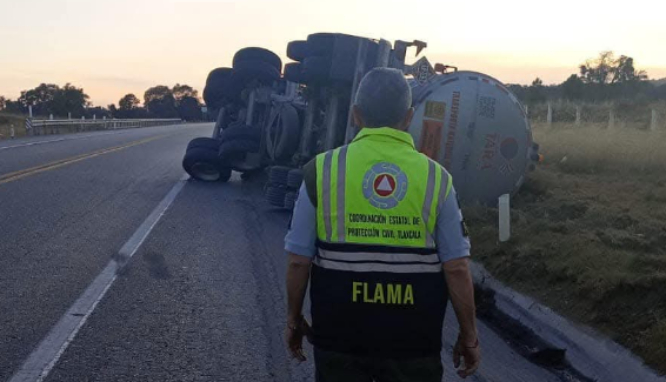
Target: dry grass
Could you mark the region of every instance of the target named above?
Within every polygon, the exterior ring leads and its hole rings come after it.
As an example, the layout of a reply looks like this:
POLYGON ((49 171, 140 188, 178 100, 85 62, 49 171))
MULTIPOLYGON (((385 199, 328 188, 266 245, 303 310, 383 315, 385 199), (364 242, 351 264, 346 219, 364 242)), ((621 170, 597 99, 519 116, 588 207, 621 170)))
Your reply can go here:
POLYGON ((544 125, 536 125, 534 131, 535 140, 541 145, 541 152, 549 163, 558 163, 563 171, 571 173, 589 174, 613 172, 620 172, 624 174, 632 174, 638 172, 643 174, 656 173, 663 171, 666 164, 666 130, 654 131, 636 129, 629 126, 613 129, 603 128, 597 125, 586 125, 582 127, 559 124, 549 129, 544 125))
POLYGON ((633 350, 659 371, 666 373, 666 246, 666 134, 627 130, 605 131, 587 127, 581 129, 535 130, 535 138, 541 145, 546 160, 530 177, 520 193, 513 199, 512 238, 508 243, 497 243, 497 210, 490 208, 468 207, 465 212, 471 227, 475 257, 499 278, 575 320, 595 327, 633 350))
POLYGON ((11 127, 14 127, 16 137, 24 136, 26 134, 25 125, 25 119, 24 117, 8 114, 0 113, 0 140, 6 139, 10 138, 11 131, 11 127))

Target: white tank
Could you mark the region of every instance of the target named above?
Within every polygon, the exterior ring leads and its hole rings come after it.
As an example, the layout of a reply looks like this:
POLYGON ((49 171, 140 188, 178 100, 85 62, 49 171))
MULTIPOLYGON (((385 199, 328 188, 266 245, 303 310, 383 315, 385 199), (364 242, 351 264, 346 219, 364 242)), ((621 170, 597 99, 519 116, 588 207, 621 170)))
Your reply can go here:
POLYGON ((496 204, 501 195, 515 193, 521 186, 527 173, 537 157, 536 148, 533 144, 531 129, 524 109, 517 99, 503 84, 489 76, 474 72, 460 71, 455 73, 435 75, 423 83, 411 81, 415 115, 409 130, 419 150, 443 165, 452 175, 455 188, 461 200, 468 202, 480 202, 486 204, 496 204))

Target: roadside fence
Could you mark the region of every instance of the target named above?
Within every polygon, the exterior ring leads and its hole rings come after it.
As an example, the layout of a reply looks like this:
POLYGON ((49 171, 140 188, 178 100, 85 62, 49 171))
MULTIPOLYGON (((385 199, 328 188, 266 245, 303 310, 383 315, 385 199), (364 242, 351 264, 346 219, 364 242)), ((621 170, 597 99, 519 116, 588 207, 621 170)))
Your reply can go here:
POLYGON ((655 131, 666 129, 666 103, 639 104, 635 103, 603 103, 599 104, 587 103, 578 103, 566 101, 557 101, 526 106, 526 110, 531 123, 536 126, 548 128, 567 127, 574 128, 582 126, 588 127, 592 126, 604 129, 615 129, 630 128, 642 130, 655 131))
POLYGON ((171 125, 183 123, 181 119, 105 119, 100 120, 96 119, 90 120, 80 119, 82 120, 39 120, 30 118, 26 118, 25 126, 27 134, 35 136, 39 135, 60 134, 64 134, 89 131, 136 128, 171 125))

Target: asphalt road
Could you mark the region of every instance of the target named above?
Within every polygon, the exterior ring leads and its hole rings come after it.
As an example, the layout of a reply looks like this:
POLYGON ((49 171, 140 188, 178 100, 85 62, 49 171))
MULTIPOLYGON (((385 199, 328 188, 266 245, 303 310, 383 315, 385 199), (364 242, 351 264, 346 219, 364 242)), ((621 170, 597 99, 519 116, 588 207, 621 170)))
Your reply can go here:
MULTIPOLYGON (((267 206, 261 198, 262 178, 243 182, 236 174, 228 184, 207 184, 188 180, 174 200, 125 267, 68 346, 63 348, 47 377, 46 381, 313 381, 312 359, 301 365, 289 359, 282 338, 286 305, 284 281, 285 259, 281 245, 290 216, 267 206)), ((0 142, 0 357, 0 380, 9 380, 21 367, 89 286, 184 175, 180 163, 185 146, 192 137, 209 135, 212 125, 183 125, 0 142)), ((480 322, 483 364, 473 381, 571 381, 564 373, 542 369, 521 357, 496 333, 480 322)), ((457 331, 453 311, 449 309, 445 326, 445 347, 442 353, 447 381, 455 380, 449 352, 457 331)))

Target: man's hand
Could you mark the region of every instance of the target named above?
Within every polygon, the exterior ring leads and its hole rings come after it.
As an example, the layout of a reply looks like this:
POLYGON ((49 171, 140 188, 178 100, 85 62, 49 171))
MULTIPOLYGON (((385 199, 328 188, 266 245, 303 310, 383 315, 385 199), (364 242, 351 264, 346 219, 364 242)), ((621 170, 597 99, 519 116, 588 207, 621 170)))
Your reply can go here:
POLYGON ((478 369, 480 362, 480 347, 477 339, 471 343, 464 341, 459 337, 453 349, 453 358, 454 368, 459 369, 457 372, 460 377, 464 379, 467 377, 472 375, 478 369), (464 367, 460 370, 461 362, 462 357, 464 367))
POLYGON ((309 324, 302 316, 298 320, 291 320, 287 323, 286 334, 286 339, 289 351, 294 358, 301 362, 306 361, 302 346, 304 336, 308 337, 309 341, 313 332, 309 324))

